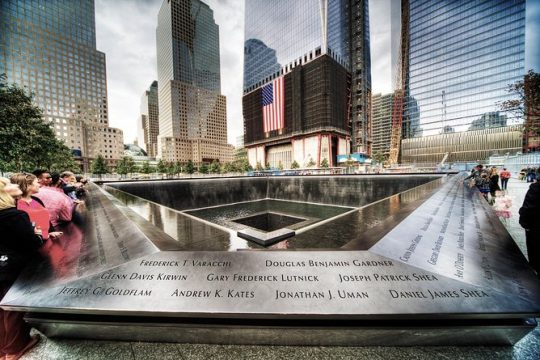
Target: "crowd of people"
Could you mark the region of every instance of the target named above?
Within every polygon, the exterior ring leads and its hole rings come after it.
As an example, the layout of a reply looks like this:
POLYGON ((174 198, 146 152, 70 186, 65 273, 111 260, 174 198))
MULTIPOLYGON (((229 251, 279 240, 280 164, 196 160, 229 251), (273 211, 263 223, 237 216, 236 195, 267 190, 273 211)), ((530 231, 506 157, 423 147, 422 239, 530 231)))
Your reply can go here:
MULTIPOLYGON (((85 191, 84 186, 86 182, 85 178, 75 176, 72 172, 54 173, 39 168, 32 173, 21 173, 13 174, 9 179, 0 177, 0 230, 2 237, 0 244, 0 298, 3 298, 24 268, 31 263, 37 263, 41 257, 39 250, 46 241, 55 241, 63 236, 62 228, 64 224, 71 222, 82 222, 83 216, 85 191)), ((18 359, 27 351, 39 342, 39 336, 30 337, 30 327, 23 321, 23 313, 0 310, 0 356, 4 359, 13 360, 18 359)))
POLYGON ((495 166, 489 167, 484 167, 481 163, 473 168, 470 175, 465 179, 470 181, 469 182, 470 187, 476 187, 485 198, 489 200, 488 194, 491 195, 491 201, 494 201, 498 192, 507 190, 508 181, 511 177, 511 173, 504 167, 500 172, 495 166))
MULTIPOLYGON (((0 230, 2 237, 0 244, 0 299, 4 297, 19 275, 27 265, 38 262, 41 257, 40 248, 48 241, 55 241, 63 236, 62 227, 69 223, 82 224, 83 218, 86 180, 70 172, 52 173, 41 168, 31 173, 14 173, 9 179, 0 177, 0 230)), ((540 168, 531 171, 527 169, 526 178, 531 184, 519 213, 519 222, 526 232, 526 242, 530 264, 540 277, 540 223, 537 219, 540 205, 540 168)), ((12 360, 18 359, 27 351, 39 342, 39 335, 30 336, 30 327, 23 321, 23 313, 0 310, 0 358, 12 360)), ((500 171, 495 167, 485 167, 479 164, 474 168, 466 179, 470 187, 476 187, 487 200, 492 201, 503 211, 511 205, 504 197, 511 174, 505 167, 500 171)))
MULTIPOLYGON (((540 212, 540 167, 535 167, 529 166, 518 173, 517 179, 531 183, 519 212, 519 223, 525 229, 527 253, 529 263, 540 278, 540 221, 538 221, 540 212)), ((486 168, 480 164, 472 169, 470 175, 465 179, 469 181, 469 187, 476 187, 484 197, 492 203, 497 214, 502 217, 510 217, 509 209, 511 205, 511 200, 506 194, 508 181, 511 177, 511 173, 504 168, 499 172, 496 167, 486 168)))

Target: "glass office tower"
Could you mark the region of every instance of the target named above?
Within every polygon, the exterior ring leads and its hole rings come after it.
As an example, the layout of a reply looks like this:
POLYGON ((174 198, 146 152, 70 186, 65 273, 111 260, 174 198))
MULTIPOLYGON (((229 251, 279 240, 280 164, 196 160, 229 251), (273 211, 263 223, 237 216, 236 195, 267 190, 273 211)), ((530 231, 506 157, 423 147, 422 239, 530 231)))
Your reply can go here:
POLYGON ((164 160, 185 162, 191 160, 197 163, 210 162, 214 160, 225 161, 232 160, 233 147, 227 144, 226 98, 220 94, 219 26, 214 22, 213 11, 210 7, 199 0, 164 0, 158 14, 157 39, 157 46, 159 121, 158 156, 164 160))
POLYGON ((153 81, 148 90, 143 93, 141 97, 140 115, 137 121, 138 141, 138 145, 147 152, 148 156, 152 158, 155 158, 157 154, 157 137, 159 134, 159 116, 158 93, 158 81, 153 81))
POLYGON ((8 81, 25 87, 35 93, 34 101, 43 110, 45 119, 51 122, 58 138, 62 139, 80 158, 84 167, 88 167, 88 160, 100 154, 110 161, 121 158, 123 151, 123 141, 122 130, 108 127, 108 111, 105 54, 96 50, 94 0, 57 1, 19 0, 1 0, 0 5, 0 73, 6 73, 8 81))
MULTIPOLYGON (((474 121, 500 110, 497 103, 513 98, 507 91, 508 85, 523 79, 525 55, 525 0, 495 0, 447 1, 409 0, 409 42, 407 90, 411 102, 415 101, 417 105, 409 109, 409 117, 418 116, 423 136, 454 132, 467 131, 474 121)), ((517 118, 512 114, 500 114, 508 116, 508 125, 520 123, 522 119, 517 118)), ((409 133, 409 138, 416 135, 409 133)))
POLYGON ((332 0, 278 1, 248 0, 245 4, 244 89, 243 105, 245 140, 250 163, 253 167, 258 163, 272 167, 289 167, 294 161, 301 166, 308 164, 320 165, 325 159, 329 164, 337 165, 338 155, 349 155, 353 143, 353 151, 370 152, 369 104, 371 81, 370 77, 368 0, 332 0), (279 93, 274 90, 273 99, 278 98, 283 108, 274 120, 280 124, 277 128, 268 128, 261 100, 265 89, 282 89, 279 93))
POLYGON ((275 75, 282 68, 288 69, 314 58, 316 50, 328 48, 327 52, 349 70, 349 43, 349 1, 339 0, 320 1, 322 0, 285 1, 247 0, 245 6, 245 48, 247 56, 244 61, 244 91, 249 91, 255 85, 261 85, 269 75, 275 75), (252 56, 252 51, 256 51, 261 56, 252 56), (275 70, 273 74, 270 70, 275 70))

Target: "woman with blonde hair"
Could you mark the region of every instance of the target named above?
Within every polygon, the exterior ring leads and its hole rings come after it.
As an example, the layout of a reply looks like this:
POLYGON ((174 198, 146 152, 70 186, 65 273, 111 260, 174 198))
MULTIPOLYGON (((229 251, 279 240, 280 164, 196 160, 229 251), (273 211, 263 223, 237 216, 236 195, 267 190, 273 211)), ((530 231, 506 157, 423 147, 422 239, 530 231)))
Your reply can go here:
MULTIPOLYGON (((21 272, 38 254, 37 250, 43 243, 40 230, 34 228, 27 213, 19 210, 15 207, 15 197, 21 196, 22 192, 16 184, 11 184, 8 179, 0 178, 0 231, 2 235, 0 242, 0 298, 4 297, 21 272)), ((39 341, 39 336, 30 337, 30 328, 24 321, 22 312, 5 311, 0 309, 0 357, 11 360, 18 359, 39 341)))
POLYGON ((501 190, 498 184, 499 182, 499 177, 498 172, 496 167, 492 167, 490 171, 489 177, 489 181, 490 193, 493 199, 495 198, 496 192, 501 190))

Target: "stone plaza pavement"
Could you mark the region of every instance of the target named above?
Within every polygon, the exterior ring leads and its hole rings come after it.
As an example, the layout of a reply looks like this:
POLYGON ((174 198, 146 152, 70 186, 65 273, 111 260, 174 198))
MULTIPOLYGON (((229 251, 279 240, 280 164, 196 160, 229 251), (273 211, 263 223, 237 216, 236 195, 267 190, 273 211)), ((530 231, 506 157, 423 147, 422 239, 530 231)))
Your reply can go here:
MULTIPOLYGON (((110 359, 119 360, 166 359, 306 359, 314 360, 319 359, 479 359, 512 359, 517 360, 540 359, 540 325, 536 329, 514 346, 472 346, 457 347, 453 346, 411 347, 368 347, 260 346, 185 344, 102 341, 62 339, 49 339, 43 336, 41 342, 33 349, 22 357, 23 360, 54 359, 110 359)), ((526 254, 524 231, 518 223, 518 212, 529 185, 516 179, 510 179, 507 194, 513 199, 510 219, 501 219, 522 251, 526 254)))

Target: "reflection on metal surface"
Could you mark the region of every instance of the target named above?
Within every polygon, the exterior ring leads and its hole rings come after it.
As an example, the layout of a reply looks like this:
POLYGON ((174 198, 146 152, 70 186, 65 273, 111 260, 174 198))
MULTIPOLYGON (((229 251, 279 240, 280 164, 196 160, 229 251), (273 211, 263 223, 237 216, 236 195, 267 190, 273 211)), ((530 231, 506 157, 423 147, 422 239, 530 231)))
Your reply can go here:
MULTIPOLYGON (((386 197, 377 188, 378 200, 342 215, 271 246, 267 250, 313 250, 309 251, 229 251, 233 249, 264 249, 259 245, 239 238, 233 231, 223 230, 206 221, 127 194, 109 189, 115 198, 93 185, 90 190, 85 228, 66 228, 66 238, 45 248, 46 259, 37 269, 28 269, 1 302, 5 309, 34 312, 33 320, 42 330, 66 334, 87 334, 88 327, 107 321, 110 330, 107 336, 116 338, 114 323, 132 322, 121 332, 125 338, 138 338, 136 332, 154 319, 200 332, 200 322, 215 325, 214 333, 203 336, 201 342, 239 321, 245 326, 256 319, 272 328, 271 320, 286 328, 294 325, 294 320, 310 322, 305 326, 320 329, 340 321, 346 326, 366 326, 365 321, 389 334, 400 329, 400 321, 410 320, 426 322, 408 326, 419 331, 428 324, 443 322, 449 326, 460 326, 468 338, 456 339, 455 344, 475 340, 482 343, 482 335, 492 331, 508 334, 506 342, 515 342, 535 325, 524 322, 526 318, 540 315, 540 284, 518 249, 487 203, 476 192, 463 185, 461 176, 439 178, 386 197)), ((286 179, 280 185, 276 179, 268 179, 266 192, 258 182, 259 194, 281 194, 278 203, 287 208, 289 200, 298 201, 298 188, 306 189, 312 203, 335 196, 338 207, 359 201, 358 193, 377 183, 377 177, 327 178, 320 183, 336 187, 318 190, 310 180, 286 179), (294 190, 286 202, 286 188, 294 190)), ((445 331, 442 327, 435 337, 425 336, 425 343, 449 343, 439 339, 445 331)), ((176 185, 183 189, 193 188, 190 181, 176 185)), ((197 194, 177 193, 181 196, 197 198, 197 194)), ((397 176, 392 180, 406 182, 406 178, 397 176)), ((233 341, 242 343, 239 333, 233 341)), ((219 190, 219 184, 212 184, 213 189, 219 190)), ((214 200, 223 208, 217 195, 214 200)), ((246 185, 227 183, 241 188, 246 185)), ((356 339, 358 344, 370 341, 356 339)))

